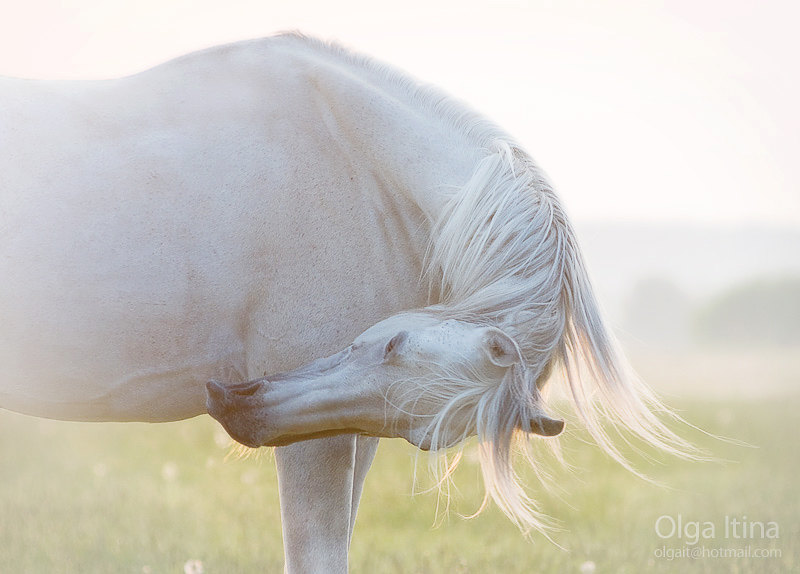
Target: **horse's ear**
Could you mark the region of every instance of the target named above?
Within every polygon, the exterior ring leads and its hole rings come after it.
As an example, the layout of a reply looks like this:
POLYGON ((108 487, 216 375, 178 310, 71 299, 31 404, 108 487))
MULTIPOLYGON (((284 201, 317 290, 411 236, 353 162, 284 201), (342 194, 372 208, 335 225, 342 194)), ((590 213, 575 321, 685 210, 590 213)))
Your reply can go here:
POLYGON ((552 437, 561 434, 565 426, 565 421, 563 420, 551 418, 545 415, 538 415, 531 419, 530 424, 531 432, 543 436, 552 437))
POLYGON ((499 329, 495 328, 489 328, 484 339, 488 355, 491 362, 496 365, 502 367, 508 367, 516 363, 522 363, 521 353, 515 341, 505 333, 499 329))

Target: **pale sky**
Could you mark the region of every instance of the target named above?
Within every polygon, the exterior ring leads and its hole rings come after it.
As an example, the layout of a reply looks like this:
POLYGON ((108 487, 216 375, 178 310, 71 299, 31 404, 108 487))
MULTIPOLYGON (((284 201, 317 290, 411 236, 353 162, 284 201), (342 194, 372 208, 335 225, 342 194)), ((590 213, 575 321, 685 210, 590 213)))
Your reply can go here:
POLYGON ((518 139, 549 174, 576 220, 676 220, 724 224, 751 223, 800 225, 800 33, 800 3, 789 1, 543 1, 503 0, 492 2, 413 0, 385 3, 374 0, 25 0, 0 0, 0 75, 48 78, 93 78, 123 76, 201 47, 293 29, 331 39, 394 64, 423 80, 437 84, 490 117, 518 139))

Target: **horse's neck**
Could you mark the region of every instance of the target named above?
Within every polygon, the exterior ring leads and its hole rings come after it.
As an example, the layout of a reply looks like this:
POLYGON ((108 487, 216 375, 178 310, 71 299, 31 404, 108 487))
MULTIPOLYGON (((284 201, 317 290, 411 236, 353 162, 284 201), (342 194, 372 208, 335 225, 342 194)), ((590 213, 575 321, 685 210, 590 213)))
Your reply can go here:
POLYGON ((422 210, 430 221, 437 221, 448 198, 470 178, 479 159, 485 152, 447 119, 419 101, 408 88, 397 84, 389 73, 384 74, 333 58, 324 58, 325 65, 314 65, 311 82, 318 91, 321 107, 328 129, 339 133, 351 150, 360 155, 365 165, 376 166, 383 176, 391 180, 396 192, 402 193, 422 210))

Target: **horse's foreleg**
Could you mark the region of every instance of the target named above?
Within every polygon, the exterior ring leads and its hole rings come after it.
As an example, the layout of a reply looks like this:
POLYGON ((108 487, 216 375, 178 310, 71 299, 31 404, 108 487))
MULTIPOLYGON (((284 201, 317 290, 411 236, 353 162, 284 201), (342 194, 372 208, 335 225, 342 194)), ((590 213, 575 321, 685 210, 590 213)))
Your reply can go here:
POLYGON ((278 473, 286 570, 288 574, 301 573, 346 573, 348 549, 352 522, 357 437, 353 434, 306 441, 275 449, 275 454, 278 473))
POLYGON ((356 452, 353 483, 353 489, 350 519, 350 536, 352 536, 363 485, 368 471, 376 454, 379 442, 378 438, 362 436, 357 436, 356 443, 356 452))

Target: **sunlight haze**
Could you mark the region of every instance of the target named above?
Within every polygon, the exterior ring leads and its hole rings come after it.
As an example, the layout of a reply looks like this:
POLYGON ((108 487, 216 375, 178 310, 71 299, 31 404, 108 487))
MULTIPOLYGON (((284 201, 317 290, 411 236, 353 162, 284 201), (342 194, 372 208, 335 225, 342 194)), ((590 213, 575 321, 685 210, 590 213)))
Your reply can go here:
POLYGON ((448 0, 434 3, 414 0, 400 5, 361 1, 313 2, 146 0, 131 2, 100 0, 31 0, 25 3, 6 2, 0 26, 0 75, 42 78, 105 78, 133 73, 187 52, 225 42, 269 35, 281 30, 297 30, 339 42, 390 63, 423 80, 441 86, 497 122, 522 142, 552 178, 576 220, 683 221, 728 225, 746 223, 800 225, 800 113, 796 104, 800 99, 796 59, 800 46, 794 27, 800 16, 798 5, 790 2, 552 2, 512 0, 479 3, 448 0))

